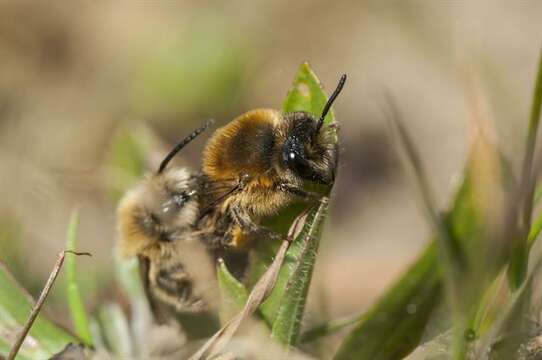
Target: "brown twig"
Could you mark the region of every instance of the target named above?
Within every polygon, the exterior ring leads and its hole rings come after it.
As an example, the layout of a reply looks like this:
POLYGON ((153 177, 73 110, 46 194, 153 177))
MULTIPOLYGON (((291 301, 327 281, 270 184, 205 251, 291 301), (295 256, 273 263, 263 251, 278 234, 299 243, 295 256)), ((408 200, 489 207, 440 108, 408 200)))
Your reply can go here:
POLYGON ((65 250, 59 253, 54 267, 36 303, 33 308, 31 313, 23 328, 17 337, 9 352, 7 360, 14 360, 23 342, 31 328, 41 309, 57 277, 64 261, 66 253, 70 253, 79 256, 85 255, 86 256, 93 256, 87 252, 77 252, 70 250, 65 250))

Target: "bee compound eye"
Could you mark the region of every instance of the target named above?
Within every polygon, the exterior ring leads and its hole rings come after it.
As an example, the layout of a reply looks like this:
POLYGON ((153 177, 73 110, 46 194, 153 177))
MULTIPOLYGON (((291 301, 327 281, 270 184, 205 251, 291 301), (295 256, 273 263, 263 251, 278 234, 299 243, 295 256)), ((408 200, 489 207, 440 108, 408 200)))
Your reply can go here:
POLYGON ((180 207, 186 202, 187 198, 188 198, 186 194, 175 194, 173 197, 173 202, 179 207, 180 207))

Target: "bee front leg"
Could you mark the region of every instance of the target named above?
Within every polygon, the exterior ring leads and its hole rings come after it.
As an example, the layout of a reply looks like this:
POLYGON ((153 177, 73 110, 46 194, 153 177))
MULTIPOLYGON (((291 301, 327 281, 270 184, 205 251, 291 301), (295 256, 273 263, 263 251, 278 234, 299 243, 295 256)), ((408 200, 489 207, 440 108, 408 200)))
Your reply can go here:
POLYGON ((253 221, 249 214, 245 211, 234 205, 230 210, 231 216, 234 222, 245 232, 251 235, 259 238, 262 237, 268 239, 277 239, 282 240, 284 237, 268 228, 258 224, 253 221))
POLYGON ((305 201, 310 202, 319 202, 322 197, 320 194, 315 193, 306 191, 302 188, 296 185, 288 183, 280 183, 278 187, 280 191, 282 191, 295 196, 305 201))

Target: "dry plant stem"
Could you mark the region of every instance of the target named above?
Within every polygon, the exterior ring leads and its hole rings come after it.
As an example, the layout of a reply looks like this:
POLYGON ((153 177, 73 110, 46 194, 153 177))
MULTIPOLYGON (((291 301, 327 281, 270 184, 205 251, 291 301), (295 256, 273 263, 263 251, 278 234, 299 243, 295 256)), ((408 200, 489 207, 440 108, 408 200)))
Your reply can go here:
POLYGON ((32 326, 40 311, 56 279, 63 264, 66 254, 69 253, 79 256, 83 255, 90 256, 92 255, 87 252, 77 252, 69 250, 65 250, 59 253, 54 267, 36 303, 33 308, 31 313, 23 328, 17 337, 11 348, 7 360, 14 360, 23 342, 32 326))
POLYGON ((289 231, 287 239, 283 241, 271 265, 258 281, 251 292, 248 298, 244 309, 233 318, 208 340, 189 360, 197 360, 208 359, 219 354, 219 353, 228 343, 244 320, 251 316, 257 310, 260 305, 271 293, 275 285, 281 267, 288 249, 291 242, 301 230, 309 210, 307 209, 296 218, 289 231))

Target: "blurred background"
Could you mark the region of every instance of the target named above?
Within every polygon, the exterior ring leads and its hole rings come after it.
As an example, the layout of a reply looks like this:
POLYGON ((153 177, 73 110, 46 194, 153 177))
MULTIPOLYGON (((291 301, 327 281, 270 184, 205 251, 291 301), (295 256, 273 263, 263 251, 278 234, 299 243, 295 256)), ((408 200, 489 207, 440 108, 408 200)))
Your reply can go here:
MULTIPOLYGON (((350 77, 334 108, 341 126, 342 158, 330 217, 318 261, 308 310, 325 308, 330 317, 362 312, 417 255, 429 239, 430 232, 413 182, 404 168, 385 115, 384 93, 391 93, 420 152, 440 207, 444 210, 462 170, 473 135, 473 118, 482 116, 494 139, 517 168, 523 147, 537 58, 542 36, 541 1, 376 1, 240 1, 116 2, 96 1, 62 2, 2 0, 0 12, 0 256, 26 288, 37 295, 64 243, 69 214, 76 206, 81 210, 79 249, 93 253, 93 259, 79 259, 80 281, 90 310, 99 302, 118 296, 112 277, 116 200, 143 170, 155 165, 176 141, 211 117, 221 126, 246 110, 261 107, 279 108, 302 61, 308 60, 329 93, 343 72, 350 77)), ((189 146, 176 161, 197 171, 206 134, 189 146)), ((66 320, 64 295, 53 293, 47 309, 61 322, 66 320)))

